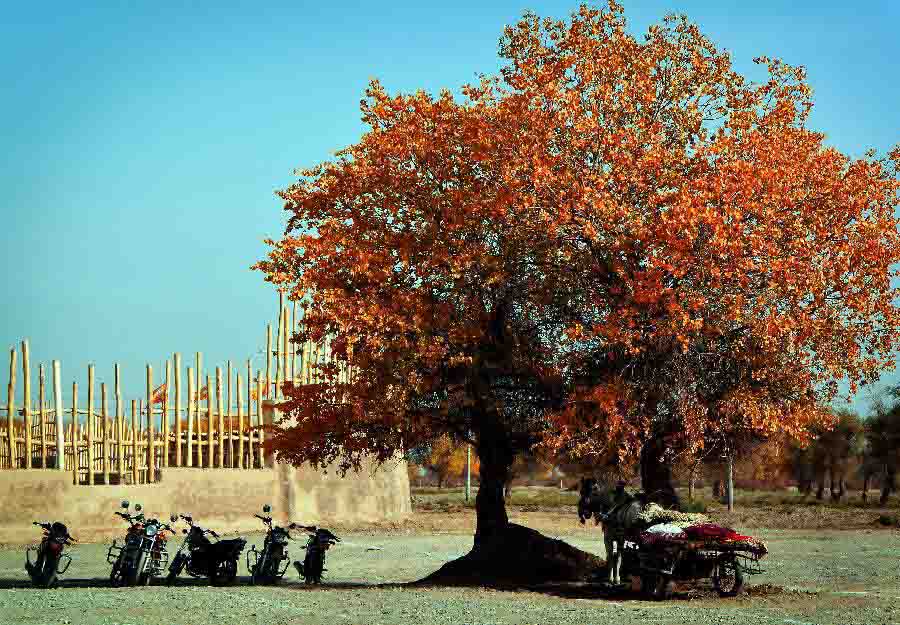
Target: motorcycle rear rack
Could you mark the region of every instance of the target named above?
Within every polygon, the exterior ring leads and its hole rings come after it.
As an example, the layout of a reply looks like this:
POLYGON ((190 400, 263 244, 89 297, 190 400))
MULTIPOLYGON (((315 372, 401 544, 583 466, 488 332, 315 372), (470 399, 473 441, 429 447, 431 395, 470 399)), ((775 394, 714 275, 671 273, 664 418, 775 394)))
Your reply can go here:
POLYGON ((70 566, 72 561, 71 556, 65 553, 60 555, 60 559, 57 565, 57 574, 61 575, 67 571, 70 566), (61 568, 60 566, 64 558, 66 562, 65 566, 61 568))
POLYGON ((114 564, 118 560, 124 547, 117 544, 115 539, 108 549, 107 556, 107 563, 114 564))
MULTIPOLYGON (((71 565, 72 559, 70 555, 66 553, 62 553, 59 558, 59 562, 57 564, 57 569, 56 573, 60 575, 65 573, 71 565), (60 566, 65 558, 65 567, 60 566)), ((36 558, 40 548, 36 545, 30 545, 26 550, 26 561, 28 565, 35 566, 31 556, 33 551, 36 558)))
MULTIPOLYGON (((248 571, 252 572, 254 568, 258 563, 261 552, 257 550, 255 545, 252 545, 250 549, 247 552, 247 563, 248 571), (252 565, 251 562, 251 557, 252 559, 252 565)), ((288 556, 283 559, 284 565, 276 573, 276 577, 281 578, 285 575, 290 564, 290 557, 288 556)))

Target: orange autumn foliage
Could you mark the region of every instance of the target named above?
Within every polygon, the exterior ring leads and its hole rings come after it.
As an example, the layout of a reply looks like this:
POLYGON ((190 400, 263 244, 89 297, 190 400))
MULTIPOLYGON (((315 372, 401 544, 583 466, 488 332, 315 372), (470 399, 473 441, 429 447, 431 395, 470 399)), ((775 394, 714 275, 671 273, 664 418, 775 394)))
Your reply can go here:
MULTIPOLYGON (((461 478, 465 476, 467 452, 466 446, 455 443, 449 435, 443 435, 432 443, 427 454, 422 461, 422 466, 434 473, 438 482, 438 487, 442 487, 449 478, 461 478)), ((472 456, 471 461, 471 472, 477 475, 479 468, 477 456, 472 456)))
POLYGON ((273 432, 272 445, 286 461, 358 465, 364 454, 383 459, 445 433, 473 442, 482 461, 482 486, 508 469, 514 455, 539 443, 552 456, 635 459, 647 438, 664 433, 672 445, 691 451, 778 432, 801 440, 830 416, 818 408, 834 398, 841 378, 855 386, 875 380, 900 344, 899 290, 891 285, 900 256, 897 216, 899 147, 884 157, 852 158, 825 144, 823 134, 806 127, 813 102, 803 69, 761 57, 769 79, 753 84, 733 70, 730 58, 683 17, 667 17, 639 39, 628 32, 622 8, 612 1, 604 11, 583 6, 567 20, 556 21, 527 14, 501 38, 502 71, 465 88, 459 101, 448 92, 389 95, 376 80, 360 105, 367 132, 332 161, 301 171, 299 181, 280 193, 290 218, 285 234, 255 268, 305 306, 305 328, 294 340, 331 338, 335 362, 353 366, 351 381, 338 383, 337 364, 321 370, 324 383, 286 388, 290 426, 273 432))

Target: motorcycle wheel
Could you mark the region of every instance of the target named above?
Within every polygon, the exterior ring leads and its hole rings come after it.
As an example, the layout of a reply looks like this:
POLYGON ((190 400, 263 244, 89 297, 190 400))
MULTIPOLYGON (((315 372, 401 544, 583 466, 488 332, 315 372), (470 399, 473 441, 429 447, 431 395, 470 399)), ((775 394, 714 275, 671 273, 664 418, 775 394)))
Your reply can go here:
POLYGON ((255 585, 263 581, 264 574, 262 569, 266 562, 266 557, 262 553, 251 570, 250 583, 251 585, 255 585))
POLYGON ((273 584, 278 582, 280 578, 278 574, 280 567, 281 558, 269 558, 267 569, 265 575, 267 582, 273 584))
POLYGON ((147 555, 145 552, 141 552, 134 566, 129 569, 127 573, 126 582, 127 586, 143 585, 147 582, 144 581, 144 570, 146 566, 147 555))
POLYGON ((739 563, 735 560, 727 560, 719 563, 713 577, 713 584, 721 597, 733 597, 738 595, 742 591, 744 584, 744 579, 742 569, 739 563))
POLYGON ((232 560, 228 559, 219 563, 213 573, 210 581, 215 585, 220 586, 229 585, 235 581, 238 566, 236 560, 232 560))
POLYGON ((303 564, 303 569, 306 583, 313 584, 320 584, 324 563, 322 557, 317 557, 308 551, 303 564))
POLYGON ((173 585, 183 569, 185 561, 182 556, 177 556, 169 568, 169 572, 164 583, 169 586, 173 585))
POLYGON ((57 577, 57 562, 55 558, 49 557, 45 557, 43 562, 42 567, 32 579, 34 587, 49 588, 55 585, 57 577))
POLYGON ((109 578, 111 585, 116 586, 122 586, 121 565, 121 555, 113 565, 109 578))

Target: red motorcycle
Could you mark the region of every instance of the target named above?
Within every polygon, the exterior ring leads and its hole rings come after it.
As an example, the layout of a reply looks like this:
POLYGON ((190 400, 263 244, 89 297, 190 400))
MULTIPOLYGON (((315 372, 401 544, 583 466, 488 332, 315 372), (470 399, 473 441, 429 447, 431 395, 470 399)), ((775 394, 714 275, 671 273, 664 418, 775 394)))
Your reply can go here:
MULTIPOLYGON (((115 513, 130 524, 123 545, 118 545, 115 540, 108 550, 107 561, 113 565, 110 576, 111 583, 115 586, 149 585, 153 578, 160 576, 168 564, 168 554, 166 548, 168 534, 174 533, 174 528, 155 519, 145 517, 139 504, 135 506, 136 514, 119 512, 115 513)), ((122 507, 127 510, 129 506, 128 501, 122 501, 122 507)), ((173 515, 172 522, 176 521, 173 515)))
POLYGON ((44 523, 35 521, 33 524, 42 528, 43 532, 43 538, 39 546, 32 546, 27 549, 25 567, 35 587, 48 588, 55 587, 59 582, 58 576, 66 572, 71 564, 71 557, 63 552, 66 545, 76 542, 74 538, 69 535, 66 527, 62 522, 44 523), (32 553, 36 553, 36 561, 32 561, 32 553), (65 565, 61 566, 62 560, 65 560, 65 565))

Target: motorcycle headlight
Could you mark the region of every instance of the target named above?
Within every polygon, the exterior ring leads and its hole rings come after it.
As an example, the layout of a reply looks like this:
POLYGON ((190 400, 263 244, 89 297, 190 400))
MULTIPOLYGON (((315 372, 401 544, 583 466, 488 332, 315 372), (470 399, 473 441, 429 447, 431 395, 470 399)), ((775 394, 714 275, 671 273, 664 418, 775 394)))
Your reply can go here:
POLYGON ((148 525, 145 529, 145 535, 149 537, 156 535, 158 530, 157 526, 153 525, 148 525))

